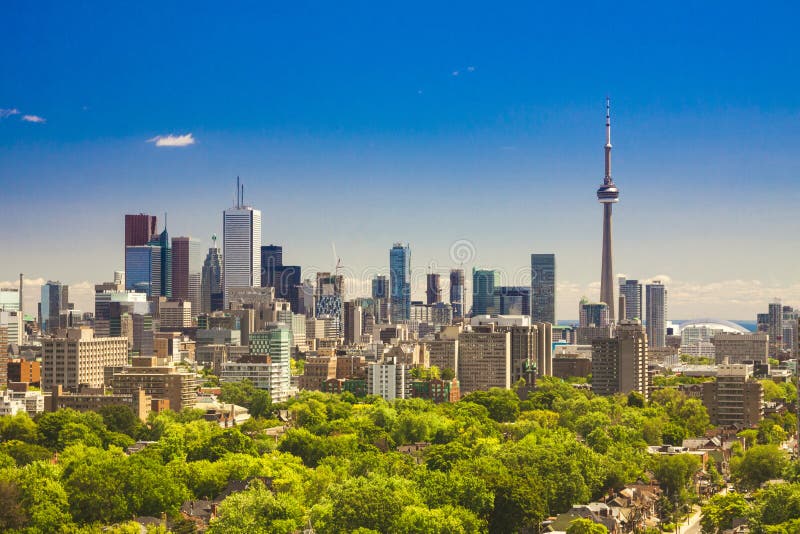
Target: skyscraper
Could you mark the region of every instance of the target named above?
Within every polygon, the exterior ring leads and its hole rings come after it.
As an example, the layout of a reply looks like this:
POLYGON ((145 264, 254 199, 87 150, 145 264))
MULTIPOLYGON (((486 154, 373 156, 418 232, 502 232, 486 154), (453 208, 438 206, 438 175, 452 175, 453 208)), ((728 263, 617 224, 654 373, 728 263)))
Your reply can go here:
POLYGON ((666 343, 667 294, 666 287, 658 280, 646 285, 646 325, 649 347, 664 347, 666 343))
POLYGON ((276 270, 283 265, 282 258, 282 246, 270 244, 272 245, 261 246, 260 252, 261 272, 261 287, 276 287, 276 270))
POLYGON ((452 306, 453 314, 454 319, 462 319, 464 315, 465 278, 465 274, 463 269, 451 269, 450 274, 450 302, 452 306))
POLYGON ((142 246, 127 246, 125 261, 126 266, 125 285, 126 290, 135 291, 146 293, 148 297, 165 296, 161 294, 163 286, 162 281, 162 251, 160 246, 146 245, 142 246))
POLYGON ((611 176, 611 152, 610 99, 607 100, 605 160, 605 175, 603 183, 597 190, 597 198, 604 208, 603 223, 602 261, 600 301, 607 304, 611 321, 615 316, 615 311, 613 276, 612 224, 612 204, 618 202, 619 192, 611 176))
POLYGON ((625 319, 642 319, 642 284, 637 280, 630 280, 621 275, 618 280, 619 282, 619 292, 625 299, 625 319))
POLYGON ((216 243, 217 235, 212 235, 213 246, 209 249, 202 268, 201 279, 201 313, 208 313, 223 309, 222 265, 222 258, 216 243))
POLYGON ((388 299, 389 289, 389 281, 387 277, 383 275, 376 275, 372 280, 372 297, 374 301, 374 305, 375 323, 378 324, 388 322, 389 318, 389 303, 388 299))
POLYGON ((224 308, 228 307, 230 292, 231 288, 250 287, 261 287, 260 249, 261 239, 261 211, 243 204, 243 189, 237 178, 237 200, 235 206, 224 210, 223 217, 223 262, 224 308))
POLYGON ((483 315, 491 315, 499 313, 499 295, 496 290, 500 283, 499 272, 495 270, 477 269, 473 268, 472 307, 472 316, 483 315))
POLYGON ((146 244, 157 235, 157 217, 153 215, 139 214, 127 214, 125 217, 125 246, 141 246, 146 244))
POLYGON ((201 291, 202 265, 200 253, 200 244, 198 240, 188 237, 174 237, 172 241, 172 297, 191 302, 192 314, 197 315, 201 310, 201 291))
POLYGON ((556 267, 554 254, 531 254, 531 272, 532 288, 531 317, 533 322, 546 322, 556 324, 556 309, 555 305, 556 291, 556 267))
POLYGON ((612 395, 616 393, 626 394, 635 391, 648 398, 649 390, 647 336, 644 329, 638 320, 625 320, 620 323, 616 330, 616 336, 612 338, 597 338, 592 341, 592 391, 599 395, 612 395))
POLYGON ((69 295, 68 286, 58 281, 49 281, 41 287, 41 294, 39 320, 42 331, 49 333, 59 327, 61 312, 69 309, 68 296, 69 295))
POLYGON ((494 288, 499 299, 498 303, 499 307, 497 313, 504 315, 531 315, 531 311, 530 307, 531 301, 531 287, 525 286, 503 286, 494 288))
POLYGON ((411 298, 410 275, 411 270, 410 263, 410 247, 401 243, 395 243, 390 251, 390 309, 391 319, 393 323, 410 320, 411 298))
POLYGON ((170 298, 172 297, 172 249, 165 222, 165 227, 163 231, 152 239, 147 245, 154 247, 160 247, 160 262, 161 282, 159 295, 170 298))
POLYGON ((607 304, 602 302, 589 302, 585 297, 580 301, 579 310, 579 327, 604 327, 608 325, 611 320, 607 304))
POLYGON ((428 305, 432 305, 442 301, 442 297, 441 278, 439 274, 435 273, 427 273, 427 283, 426 296, 428 305))

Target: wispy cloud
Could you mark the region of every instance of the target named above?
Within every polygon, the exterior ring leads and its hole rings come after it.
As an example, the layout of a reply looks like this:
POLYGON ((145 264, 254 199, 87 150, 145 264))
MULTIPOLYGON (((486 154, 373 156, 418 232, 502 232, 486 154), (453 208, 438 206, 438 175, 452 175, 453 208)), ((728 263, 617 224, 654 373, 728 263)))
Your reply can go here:
POLYGON ((22 116, 21 120, 28 122, 41 124, 46 122, 46 119, 40 116, 34 115, 27 115, 27 114, 22 116))
POLYGON ((10 117, 8 116, 16 115, 20 113, 18 109, 14 108, 7 109, 1 108, 0 108, 0 119, 10 117))
POLYGON ((195 140, 191 132, 184 135, 164 135, 166 136, 159 135, 147 140, 147 142, 153 143, 158 147, 183 147, 195 144, 195 140))

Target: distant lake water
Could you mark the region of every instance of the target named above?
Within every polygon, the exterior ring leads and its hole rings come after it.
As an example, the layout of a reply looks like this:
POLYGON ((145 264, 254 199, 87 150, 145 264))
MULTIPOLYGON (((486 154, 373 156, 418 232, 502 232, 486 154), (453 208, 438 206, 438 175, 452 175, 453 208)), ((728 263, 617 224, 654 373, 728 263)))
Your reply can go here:
MULTIPOLYGON (((730 319, 730 321, 736 323, 740 325, 751 332, 755 332, 757 327, 757 322, 750 320, 740 320, 730 319)), ((579 320, 561 320, 557 321, 557 325, 569 326, 578 324, 579 320)), ((670 321, 678 323, 683 321, 683 319, 679 319, 670 321)))

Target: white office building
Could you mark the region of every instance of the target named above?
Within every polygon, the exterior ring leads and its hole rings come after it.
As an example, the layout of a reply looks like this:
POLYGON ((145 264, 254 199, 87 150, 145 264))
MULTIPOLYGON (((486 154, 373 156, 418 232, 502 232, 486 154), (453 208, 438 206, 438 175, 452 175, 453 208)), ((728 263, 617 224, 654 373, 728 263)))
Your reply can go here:
POLYGON ((236 206, 225 210, 223 218, 223 255, 224 259, 223 268, 224 308, 228 308, 230 293, 230 288, 249 287, 260 287, 261 283, 260 249, 261 243, 261 211, 248 206, 243 205, 240 193, 236 206))

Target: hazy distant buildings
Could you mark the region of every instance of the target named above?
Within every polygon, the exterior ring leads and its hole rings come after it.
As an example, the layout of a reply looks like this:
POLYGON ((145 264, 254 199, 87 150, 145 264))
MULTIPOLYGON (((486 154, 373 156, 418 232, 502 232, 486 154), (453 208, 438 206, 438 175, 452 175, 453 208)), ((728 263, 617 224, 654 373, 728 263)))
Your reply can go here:
POLYGON ((222 265, 223 260, 219 250, 216 245, 216 235, 212 236, 213 246, 209 249, 202 268, 201 277, 201 313, 207 313, 222 310, 224 298, 223 293, 222 276, 223 272, 222 265))
POLYGON ((243 188, 239 190, 237 181, 237 201, 235 206, 224 210, 223 217, 223 288, 224 298, 223 307, 227 310, 231 288, 254 287, 261 287, 260 245, 261 241, 261 211, 243 204, 243 188))
POLYGON ((646 285, 646 322, 648 342, 650 347, 664 347, 666 343, 667 298, 667 291, 665 286, 658 280, 646 285))
POLYGON ((627 319, 637 319, 642 320, 643 316, 642 311, 642 286, 638 280, 630 279, 620 275, 619 280, 619 294, 624 297, 625 308, 624 311, 624 317, 627 319))
POLYGON ((649 390, 647 336, 644 329, 638 320, 624 320, 616 327, 616 336, 608 339, 596 339, 592 341, 592 389, 594 393, 601 395, 625 394, 635 391, 649 398, 649 390))
POLYGON ((451 269, 450 274, 450 301, 452 308, 454 319, 464 319, 465 279, 464 269, 458 269, 451 269))
MULTIPOLYGON (((500 285, 500 279, 499 272, 495 270, 479 269, 473 268, 472 307, 472 316, 481 315, 491 315, 499 313, 499 296, 496 290, 500 285)), ((461 391, 465 391, 463 387, 461 391)))
POLYGON ((392 323, 396 323, 409 320, 411 309, 411 289, 410 278, 411 274, 410 253, 410 247, 401 243, 395 243, 390 251, 389 261, 390 269, 390 311, 392 323))
POLYGON ((556 294, 556 267, 554 254, 531 254, 531 301, 530 312, 533 322, 546 322, 556 325, 556 308, 555 304, 556 294))

